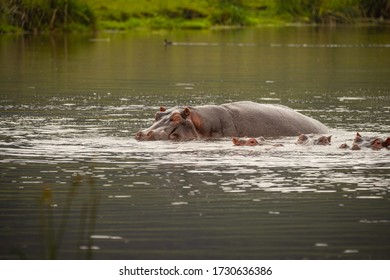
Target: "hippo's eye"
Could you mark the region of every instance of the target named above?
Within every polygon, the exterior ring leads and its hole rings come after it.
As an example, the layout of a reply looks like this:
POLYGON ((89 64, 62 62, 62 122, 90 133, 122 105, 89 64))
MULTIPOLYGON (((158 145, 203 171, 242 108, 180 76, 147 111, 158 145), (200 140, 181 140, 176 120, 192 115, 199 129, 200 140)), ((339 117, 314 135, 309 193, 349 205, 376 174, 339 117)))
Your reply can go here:
POLYGON ((181 117, 180 114, 177 113, 173 115, 170 120, 171 122, 178 123, 181 121, 181 117))
POLYGON ((256 146, 258 144, 257 140, 252 138, 251 140, 250 138, 248 145, 252 146, 256 146))

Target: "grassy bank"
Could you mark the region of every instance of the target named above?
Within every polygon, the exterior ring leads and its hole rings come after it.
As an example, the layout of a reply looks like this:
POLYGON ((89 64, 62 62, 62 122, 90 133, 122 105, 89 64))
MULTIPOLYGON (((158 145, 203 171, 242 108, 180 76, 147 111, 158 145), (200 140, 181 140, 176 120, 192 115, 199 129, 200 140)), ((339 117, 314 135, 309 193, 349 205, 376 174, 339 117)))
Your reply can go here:
POLYGON ((127 30, 137 28, 164 29, 205 29, 218 26, 252 26, 270 24, 274 25, 295 22, 302 23, 336 24, 354 23, 363 21, 380 22, 387 22, 390 18, 390 0, 196 0, 113 0, 109 1, 103 0, 0 0, 0 32, 43 32, 93 30, 127 30))
POLYGON ((199 0, 195 1, 191 0, 151 0, 147 1, 129 0, 119 0, 108 2, 101 0, 87 0, 94 8, 99 19, 99 29, 129 29, 138 27, 171 29, 173 28, 196 29, 203 29, 218 26, 249 26, 268 22, 273 23, 280 21, 274 17, 273 0, 199 0))

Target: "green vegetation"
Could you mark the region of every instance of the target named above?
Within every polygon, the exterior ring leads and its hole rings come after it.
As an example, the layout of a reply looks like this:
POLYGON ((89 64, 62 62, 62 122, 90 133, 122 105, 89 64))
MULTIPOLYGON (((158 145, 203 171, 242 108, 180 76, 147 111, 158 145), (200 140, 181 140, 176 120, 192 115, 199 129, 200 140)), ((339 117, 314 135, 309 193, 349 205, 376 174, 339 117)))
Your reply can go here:
POLYGON ((352 23, 366 21, 384 21, 390 19, 390 0, 292 0, 288 1, 284 0, 275 0, 277 14, 283 16, 286 21, 294 21, 326 24, 343 23, 352 23))
POLYGON ((273 21, 271 12, 269 8, 272 1, 268 0, 176 0, 166 1, 168 0, 115 0, 108 2, 104 0, 86 0, 93 8, 99 20, 98 25, 98 29, 125 29, 141 27, 156 29, 171 29, 175 28, 194 29, 203 29, 215 26, 245 26, 257 24, 261 20, 267 19, 273 21))
POLYGON ((268 24, 281 24, 290 22, 327 24, 342 23, 352 23, 365 21, 378 22, 388 22, 390 18, 390 0, 196 0, 113 0, 109 1, 103 0, 0 0, 0 32, 13 32, 17 31, 28 32, 71 31, 104 29, 125 30, 137 28, 166 29, 180 28, 185 29, 203 29, 218 26, 252 26, 268 24))
POLYGON ((95 13, 85 1, 75 0, 0 0, 0 32, 21 31, 30 32, 34 33, 48 31, 55 31, 59 30, 63 31, 80 30, 84 30, 94 28, 96 22, 95 13))

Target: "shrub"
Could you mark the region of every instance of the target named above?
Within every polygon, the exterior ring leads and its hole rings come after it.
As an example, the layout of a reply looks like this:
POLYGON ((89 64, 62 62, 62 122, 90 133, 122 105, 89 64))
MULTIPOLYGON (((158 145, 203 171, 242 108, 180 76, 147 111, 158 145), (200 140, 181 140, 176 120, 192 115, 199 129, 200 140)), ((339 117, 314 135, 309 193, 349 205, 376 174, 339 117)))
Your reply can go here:
POLYGON ((379 18, 390 19, 390 1, 386 0, 374 0, 376 1, 368 0, 361 0, 360 3, 361 7, 364 12, 364 16, 374 18, 379 18))
POLYGON ((9 24, 16 27, 29 32, 38 32, 46 30, 68 30, 70 25, 81 25, 94 28, 95 24, 95 15, 88 5, 81 1, 73 0, 10 0, 5 3, 3 1, 1 9, 3 20, 9 24))
POLYGON ((321 23, 340 22, 345 23, 352 22, 360 17, 381 18, 390 19, 390 1, 386 0, 306 0, 275 0, 275 5, 277 13, 283 15, 289 15, 295 18, 307 18, 309 21, 321 23))
POLYGON ((219 1, 219 7, 215 11, 211 13, 211 17, 210 20, 212 24, 221 25, 237 25, 241 26, 248 25, 249 21, 248 14, 248 10, 242 4, 240 0, 231 1, 225 0, 219 1))

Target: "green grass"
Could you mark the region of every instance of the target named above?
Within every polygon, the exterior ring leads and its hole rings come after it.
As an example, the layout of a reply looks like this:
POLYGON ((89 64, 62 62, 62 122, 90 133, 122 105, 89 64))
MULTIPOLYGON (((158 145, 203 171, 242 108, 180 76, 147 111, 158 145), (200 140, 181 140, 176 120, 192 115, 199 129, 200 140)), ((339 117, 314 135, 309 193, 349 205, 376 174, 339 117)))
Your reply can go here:
POLYGON ((132 0, 115 0, 108 2, 104 0, 86 0, 91 6, 95 12, 99 23, 97 28, 106 29, 124 29, 141 27, 155 29, 207 29, 211 27, 226 26, 251 26, 264 23, 268 24, 273 23, 280 23, 279 19, 275 20, 274 5, 274 0, 199 0, 195 1, 191 0, 150 0, 146 1, 132 0))
POLYGON ((207 29, 212 27, 225 26, 233 27, 267 25, 278 25, 293 22, 328 24, 341 23, 354 23, 363 18, 385 22, 390 19, 390 0, 384 0, 196 0, 89 0, 0 0, 0 32, 10 32, 23 31, 36 33, 40 32, 104 30, 128 30, 138 28, 161 29, 207 29))

